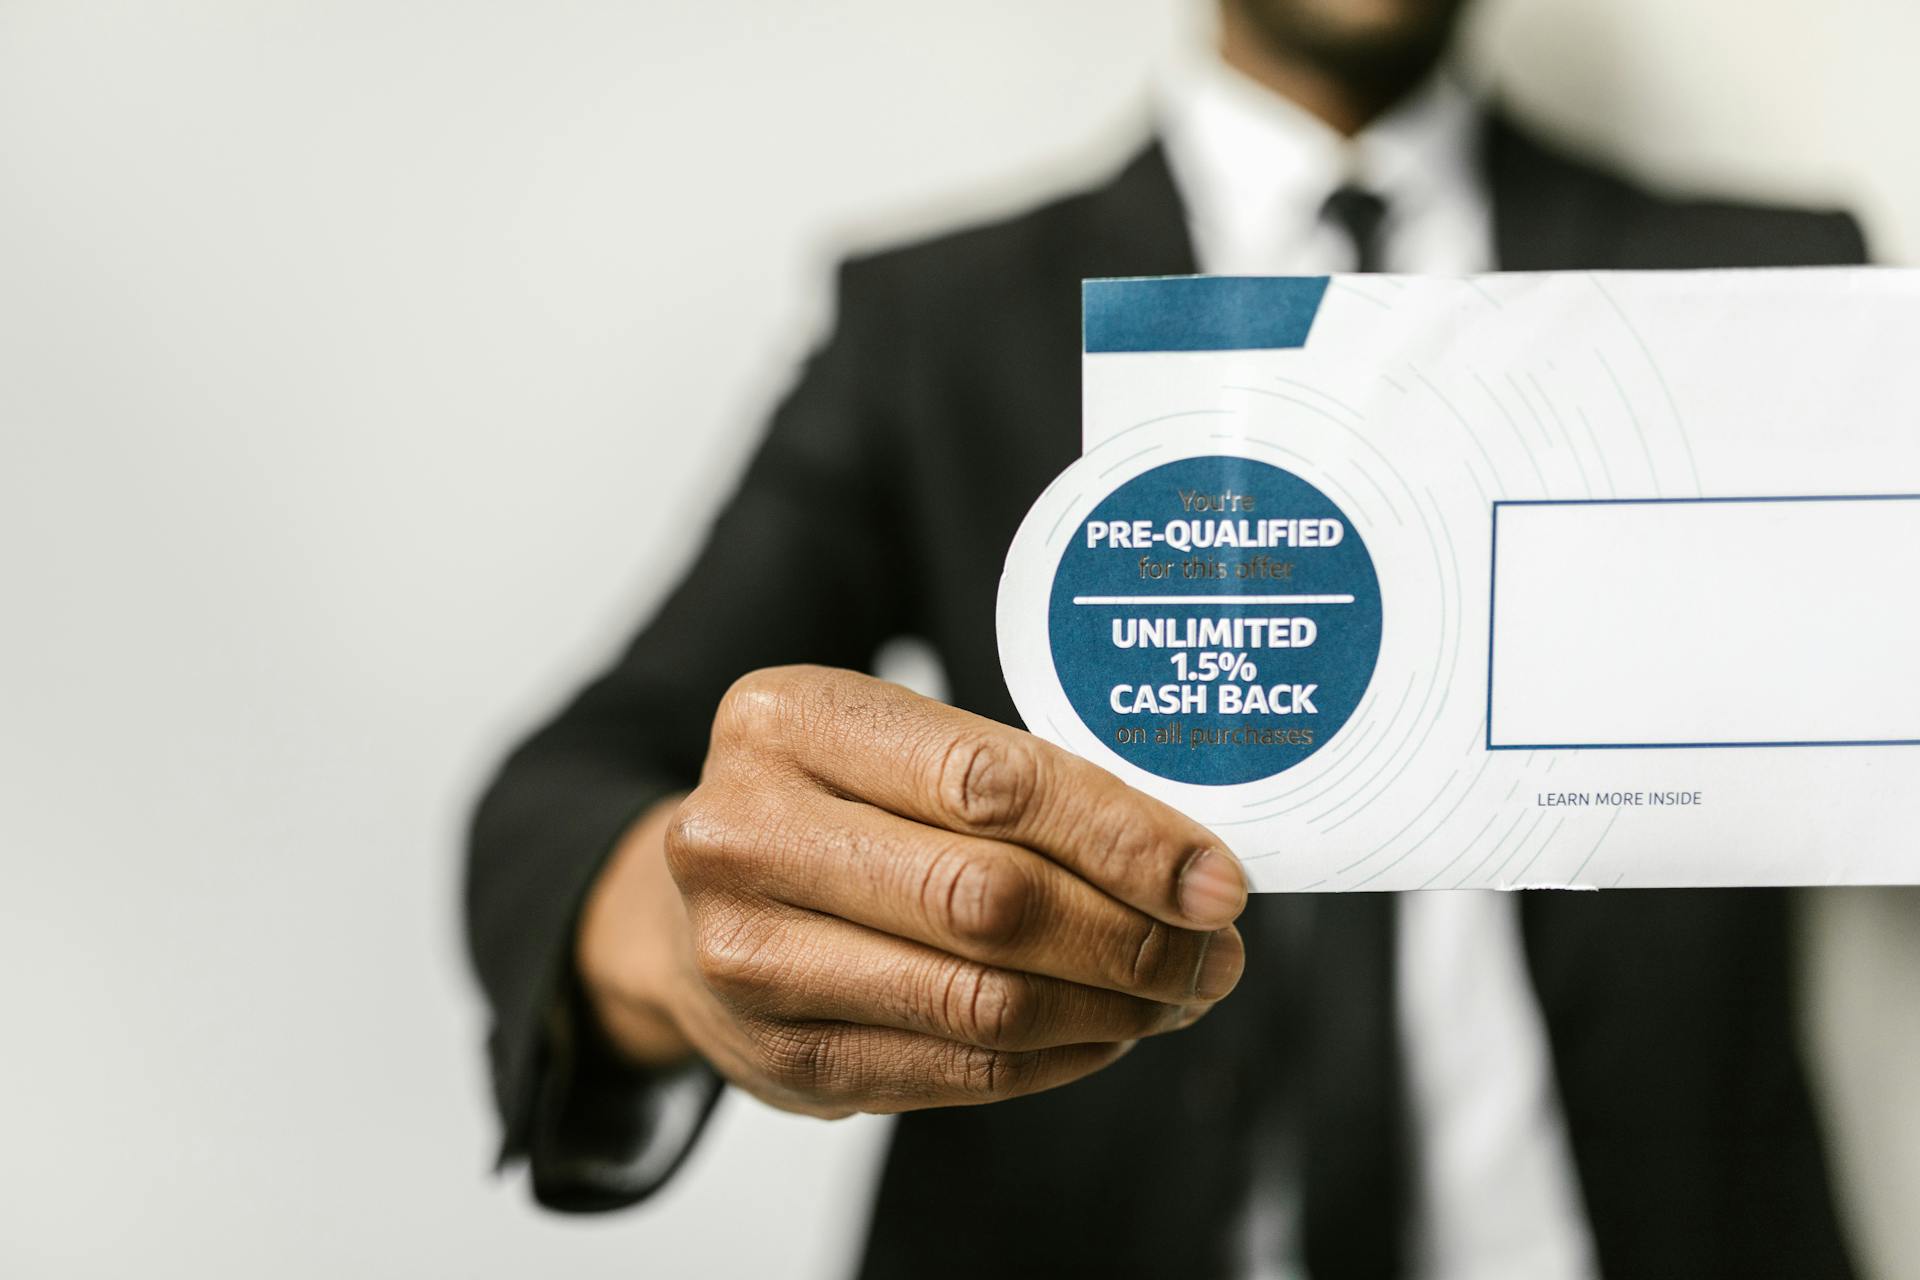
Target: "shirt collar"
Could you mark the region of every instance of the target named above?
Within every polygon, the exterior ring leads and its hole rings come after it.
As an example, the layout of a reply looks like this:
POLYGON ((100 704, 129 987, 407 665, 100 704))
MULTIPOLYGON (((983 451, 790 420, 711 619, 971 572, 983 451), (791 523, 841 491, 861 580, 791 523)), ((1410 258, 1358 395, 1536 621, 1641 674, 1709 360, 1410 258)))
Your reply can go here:
POLYGON ((1241 243, 1315 221, 1326 196, 1343 183, 1354 182, 1385 198, 1396 219, 1419 217, 1424 210, 1478 188, 1479 109, 1471 93, 1449 71, 1439 71, 1358 135, 1348 139, 1310 113, 1226 65, 1217 56, 1193 57, 1179 64, 1160 85, 1159 117, 1169 160, 1197 239, 1241 243))

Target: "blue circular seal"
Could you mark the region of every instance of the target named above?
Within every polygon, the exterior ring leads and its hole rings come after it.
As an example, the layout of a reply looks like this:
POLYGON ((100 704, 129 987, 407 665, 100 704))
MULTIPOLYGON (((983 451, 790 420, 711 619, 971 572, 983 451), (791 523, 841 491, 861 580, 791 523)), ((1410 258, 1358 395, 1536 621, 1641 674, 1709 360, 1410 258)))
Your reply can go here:
POLYGON ((1303 761, 1333 738, 1359 705, 1375 670, 1383 627, 1378 579, 1367 547, 1342 510, 1317 488, 1280 467, 1228 454, 1177 460, 1148 471, 1116 488, 1080 523, 1059 561, 1049 601, 1049 642, 1056 673, 1071 704, 1087 728, 1125 760, 1160 777, 1184 783, 1230 785, 1266 779, 1303 761))

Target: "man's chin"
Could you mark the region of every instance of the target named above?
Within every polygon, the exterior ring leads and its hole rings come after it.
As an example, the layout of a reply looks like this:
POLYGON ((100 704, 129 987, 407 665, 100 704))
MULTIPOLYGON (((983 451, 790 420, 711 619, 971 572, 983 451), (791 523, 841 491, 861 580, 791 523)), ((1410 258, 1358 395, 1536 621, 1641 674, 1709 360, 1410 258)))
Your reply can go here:
POLYGON ((1365 82, 1402 80, 1418 76, 1431 68, 1448 46, 1460 4, 1453 0, 1232 0, 1240 4, 1253 26, 1272 42, 1276 51, 1343 79, 1365 82))

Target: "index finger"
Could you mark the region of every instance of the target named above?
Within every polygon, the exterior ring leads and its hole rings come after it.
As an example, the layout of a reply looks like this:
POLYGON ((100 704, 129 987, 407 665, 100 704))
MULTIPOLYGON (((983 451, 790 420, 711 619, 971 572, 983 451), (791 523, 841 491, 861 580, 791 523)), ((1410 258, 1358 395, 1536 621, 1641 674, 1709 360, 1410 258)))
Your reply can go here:
POLYGON ((1173 926, 1207 930, 1222 928, 1241 914, 1247 900, 1247 880, 1239 862, 1211 831, 1089 762, 1029 734, 866 676, 833 679, 800 682, 793 758, 804 770, 835 791, 930 825, 1025 846, 1064 866, 1118 899, 1173 926))

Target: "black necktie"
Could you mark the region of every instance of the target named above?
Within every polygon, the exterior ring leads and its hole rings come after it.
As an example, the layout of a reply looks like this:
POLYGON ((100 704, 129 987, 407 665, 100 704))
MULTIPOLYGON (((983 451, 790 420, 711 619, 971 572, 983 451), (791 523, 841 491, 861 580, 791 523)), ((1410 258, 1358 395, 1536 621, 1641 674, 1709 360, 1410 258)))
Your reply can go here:
POLYGON ((1328 196, 1322 207, 1321 217, 1348 235, 1356 250, 1356 272, 1377 272, 1384 269, 1381 248, 1381 231, 1386 213, 1385 201, 1375 193, 1354 185, 1343 185, 1328 196))
MULTIPOLYGON (((1314 894, 1301 990, 1304 1177, 1302 1223, 1305 1260, 1311 1276, 1379 1280, 1400 1274, 1406 1207, 1407 1150, 1404 1090, 1395 1017, 1395 895, 1381 893, 1314 894)), ((1387 207, 1377 195, 1346 185, 1328 197, 1321 215, 1352 237, 1360 272, 1382 268, 1380 234, 1387 207)))
POLYGON ((1403 1085, 1395 1016, 1395 896, 1383 893, 1315 894, 1302 977, 1301 1122, 1303 1154, 1302 1247, 1309 1275, 1347 1280, 1387 1280, 1400 1274, 1406 1211, 1407 1150, 1403 1085))

